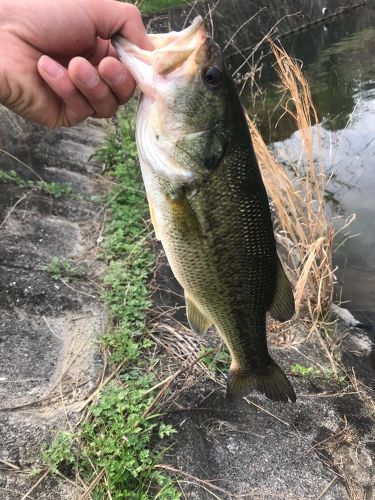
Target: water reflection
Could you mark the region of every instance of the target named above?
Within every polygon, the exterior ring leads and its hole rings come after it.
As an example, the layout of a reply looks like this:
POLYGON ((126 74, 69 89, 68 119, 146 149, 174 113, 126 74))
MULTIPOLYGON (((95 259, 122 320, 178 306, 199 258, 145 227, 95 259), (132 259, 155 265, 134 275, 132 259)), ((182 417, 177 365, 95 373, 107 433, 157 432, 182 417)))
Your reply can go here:
MULTIPOLYGON (((322 139, 321 147, 325 168, 333 174, 329 189, 339 203, 340 210, 346 214, 357 213, 357 218, 351 227, 351 233, 361 233, 356 237, 348 240, 345 245, 337 250, 335 260, 345 271, 343 277, 343 299, 351 301, 351 308, 356 311, 364 311, 375 318, 375 117, 375 65, 374 60, 375 38, 375 7, 370 7, 356 12, 326 27, 320 27, 287 40, 284 44, 288 52, 301 59, 310 85, 320 122, 319 126, 322 139)), ((270 64, 265 64, 262 86, 267 87, 266 99, 252 107, 249 94, 243 93, 243 102, 257 119, 263 135, 290 162, 297 162, 300 154, 300 142, 295 131, 295 125, 288 115, 284 115, 281 108, 275 111, 275 105, 283 97, 275 85, 275 77, 270 64)), ((331 204, 332 210, 337 211, 337 206, 331 204)), ((315 155, 319 154, 316 146, 315 155)))

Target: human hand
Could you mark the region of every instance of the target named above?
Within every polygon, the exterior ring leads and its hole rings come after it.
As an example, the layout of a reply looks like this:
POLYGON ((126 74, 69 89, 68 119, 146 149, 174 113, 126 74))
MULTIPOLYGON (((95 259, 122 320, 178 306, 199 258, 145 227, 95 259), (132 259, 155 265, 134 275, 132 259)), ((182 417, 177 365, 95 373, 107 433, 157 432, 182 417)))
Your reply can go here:
POLYGON ((0 0, 0 102, 18 114, 35 122, 49 127, 72 126, 90 116, 99 117, 109 117, 114 115, 119 105, 126 102, 134 93, 135 83, 127 69, 117 60, 110 39, 117 32, 144 49, 152 49, 152 45, 147 37, 138 8, 133 5, 109 0, 0 0))

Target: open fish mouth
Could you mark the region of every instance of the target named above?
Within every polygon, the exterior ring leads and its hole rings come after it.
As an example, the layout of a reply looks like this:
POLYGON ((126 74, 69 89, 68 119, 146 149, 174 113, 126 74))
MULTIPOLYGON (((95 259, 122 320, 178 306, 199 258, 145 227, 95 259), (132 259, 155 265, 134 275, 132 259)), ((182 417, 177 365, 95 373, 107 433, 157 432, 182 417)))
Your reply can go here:
POLYGON ((170 75, 175 78, 184 77, 185 83, 189 76, 193 77, 196 71, 195 54, 204 43, 207 37, 204 29, 202 16, 197 16, 189 27, 179 32, 174 32, 163 34, 154 34, 148 35, 155 48, 154 52, 141 49, 118 34, 112 38, 112 43, 120 60, 126 65, 143 93, 150 96, 155 96, 156 89, 163 85, 163 77, 170 75))
POLYGON ((223 95, 224 90, 220 86, 224 77, 224 67, 221 49, 213 40, 206 35, 202 17, 197 16, 189 27, 179 32, 149 35, 155 49, 151 51, 145 51, 117 34, 112 42, 121 61, 128 69, 136 81, 142 93, 137 116, 136 139, 144 177, 148 167, 159 176, 171 182, 184 185, 203 182, 218 163, 223 154, 226 140, 224 132, 225 110, 223 95))

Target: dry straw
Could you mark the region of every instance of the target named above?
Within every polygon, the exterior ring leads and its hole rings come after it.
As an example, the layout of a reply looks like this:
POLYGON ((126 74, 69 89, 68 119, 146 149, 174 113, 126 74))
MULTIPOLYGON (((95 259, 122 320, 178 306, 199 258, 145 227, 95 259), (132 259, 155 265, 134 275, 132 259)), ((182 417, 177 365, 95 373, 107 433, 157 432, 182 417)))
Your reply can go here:
POLYGON ((313 322, 324 317, 332 301, 333 296, 334 276, 332 260, 334 230, 327 218, 324 193, 327 181, 320 156, 316 159, 314 154, 313 133, 312 126, 315 125, 315 135, 320 150, 317 113, 312 102, 309 87, 297 61, 293 60, 284 50, 271 41, 270 43, 276 59, 276 66, 282 87, 289 97, 284 108, 295 120, 301 139, 301 157, 297 166, 292 164, 288 171, 280 164, 264 142, 253 122, 248 118, 249 127, 267 191, 277 215, 276 228, 277 240, 285 254, 284 262, 295 290, 296 314, 306 313, 313 322))

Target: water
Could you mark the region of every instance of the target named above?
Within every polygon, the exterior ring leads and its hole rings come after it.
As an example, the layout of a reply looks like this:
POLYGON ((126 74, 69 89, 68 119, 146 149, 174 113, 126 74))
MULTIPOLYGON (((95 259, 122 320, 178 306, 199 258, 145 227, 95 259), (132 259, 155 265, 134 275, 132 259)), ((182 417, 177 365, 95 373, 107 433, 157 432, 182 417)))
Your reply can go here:
MULTIPOLYGON (((351 235, 358 234, 335 251, 335 263, 340 267, 338 291, 349 308, 363 321, 375 321, 375 315, 375 56, 375 4, 369 7, 362 8, 326 26, 320 26, 284 40, 283 44, 289 53, 302 61, 304 71, 310 84, 313 98, 319 117, 319 126, 322 138, 322 150, 325 168, 335 173, 329 189, 332 193, 330 206, 334 214, 339 213, 346 217, 355 212, 357 218, 350 226, 351 235)), ((252 116, 256 115, 263 136, 279 151, 286 151, 290 160, 298 161, 300 145, 293 120, 288 115, 282 116, 282 110, 274 111, 275 105, 281 97, 280 90, 275 86, 276 76, 267 58, 263 65, 261 86, 266 89, 265 98, 258 99, 253 105, 249 88, 244 89, 242 99, 252 116)))

